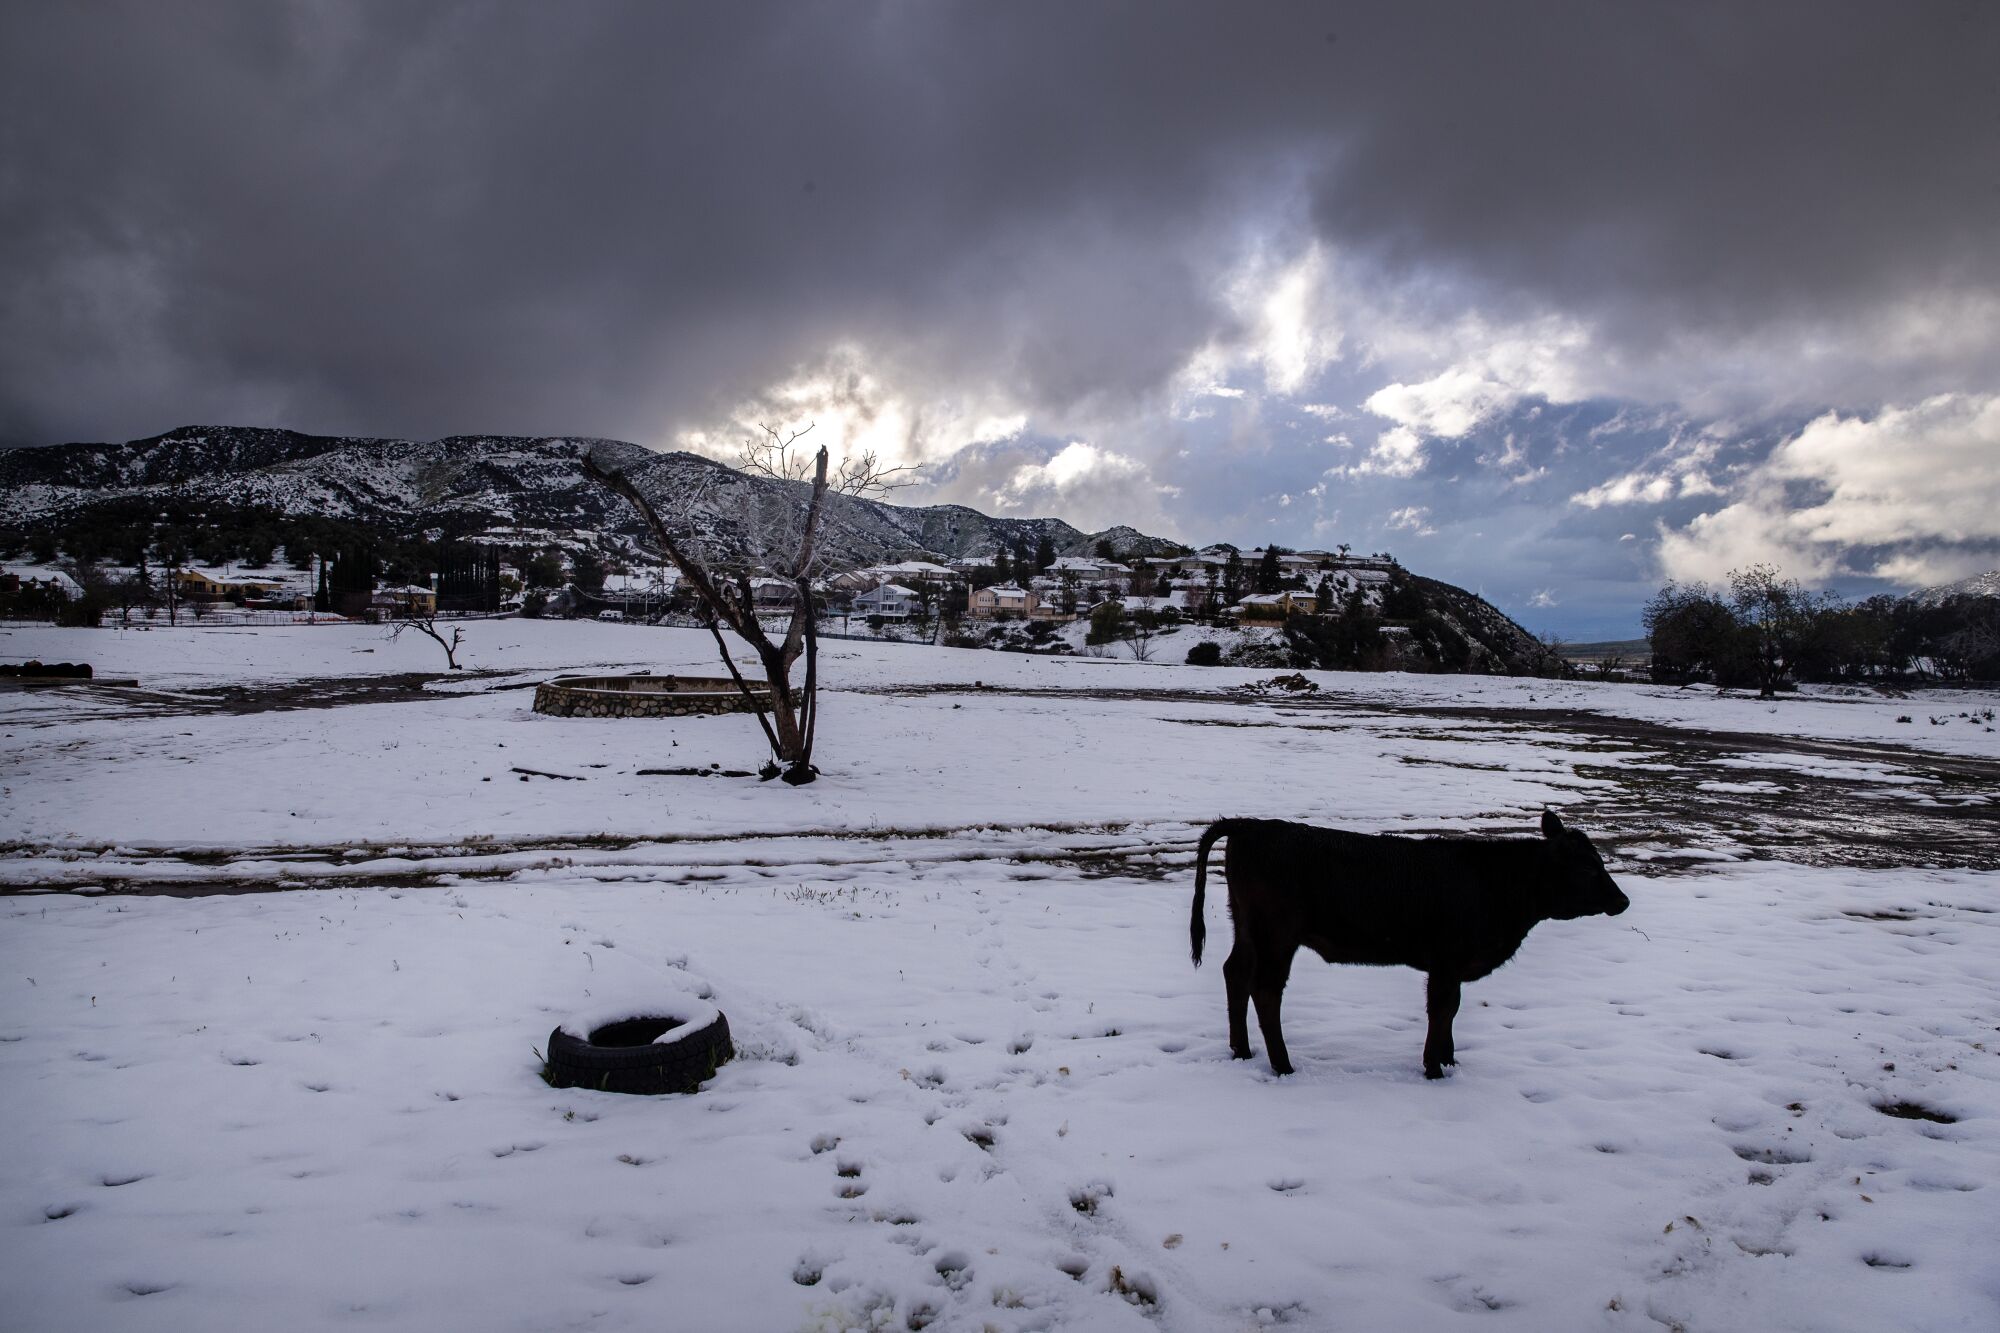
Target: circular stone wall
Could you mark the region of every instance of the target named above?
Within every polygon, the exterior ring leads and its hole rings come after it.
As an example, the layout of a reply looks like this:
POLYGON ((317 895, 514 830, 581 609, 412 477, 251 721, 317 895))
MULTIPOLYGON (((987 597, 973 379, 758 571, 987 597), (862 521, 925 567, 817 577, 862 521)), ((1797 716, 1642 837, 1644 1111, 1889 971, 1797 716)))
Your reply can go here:
MULTIPOLYGON (((532 710, 540 713, 568 717, 669 717, 753 711, 734 681, 726 678, 678 676, 627 675, 591 677, 558 677, 537 686, 532 710)), ((769 686, 752 684, 750 690, 761 702, 769 702, 769 686)))

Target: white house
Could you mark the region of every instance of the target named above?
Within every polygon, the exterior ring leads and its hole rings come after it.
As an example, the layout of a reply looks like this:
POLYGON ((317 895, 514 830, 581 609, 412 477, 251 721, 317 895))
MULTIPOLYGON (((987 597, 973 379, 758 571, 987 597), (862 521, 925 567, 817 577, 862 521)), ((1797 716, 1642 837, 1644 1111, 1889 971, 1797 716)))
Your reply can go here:
POLYGON ((853 610, 855 614, 896 618, 907 618, 919 610, 919 594, 913 589, 894 583, 885 583, 869 591, 857 595, 853 600, 853 610))
POLYGON ((860 572, 890 582, 906 586, 917 583, 946 584, 959 581, 961 577, 958 571, 946 566, 922 560, 912 560, 870 567, 860 572))

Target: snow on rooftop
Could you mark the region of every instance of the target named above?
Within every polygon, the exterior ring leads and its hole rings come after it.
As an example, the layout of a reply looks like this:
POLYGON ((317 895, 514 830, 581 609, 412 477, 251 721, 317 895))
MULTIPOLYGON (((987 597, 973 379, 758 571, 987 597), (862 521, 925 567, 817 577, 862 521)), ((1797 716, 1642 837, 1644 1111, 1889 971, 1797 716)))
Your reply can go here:
POLYGON ((34 583, 56 587, 73 597, 82 596, 82 586, 68 573, 52 566, 35 564, 0 564, 0 573, 16 576, 24 583, 34 583))

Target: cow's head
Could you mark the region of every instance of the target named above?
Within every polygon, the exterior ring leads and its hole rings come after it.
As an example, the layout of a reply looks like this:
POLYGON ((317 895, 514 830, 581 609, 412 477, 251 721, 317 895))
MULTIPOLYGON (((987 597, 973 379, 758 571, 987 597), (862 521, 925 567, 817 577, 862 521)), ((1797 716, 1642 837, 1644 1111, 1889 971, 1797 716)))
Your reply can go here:
POLYGON ((1596 914, 1616 916, 1631 906, 1629 900, 1606 871, 1598 851, 1584 834, 1566 828, 1554 811, 1544 811, 1541 831, 1555 853, 1557 871, 1549 887, 1545 911, 1549 919, 1567 919, 1596 914))

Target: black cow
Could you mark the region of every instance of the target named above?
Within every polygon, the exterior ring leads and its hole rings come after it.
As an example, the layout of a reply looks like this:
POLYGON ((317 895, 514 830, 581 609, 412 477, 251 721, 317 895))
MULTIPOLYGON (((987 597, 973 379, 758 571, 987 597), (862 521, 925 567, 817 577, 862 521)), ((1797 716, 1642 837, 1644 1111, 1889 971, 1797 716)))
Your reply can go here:
POLYGON ((1331 963, 1410 966, 1427 973, 1428 1032, 1423 1057, 1426 1078, 1442 1078, 1443 1066, 1456 1064, 1452 1030, 1462 983, 1485 977, 1510 959, 1534 925, 1543 920, 1621 914, 1630 905, 1587 836, 1567 829, 1554 812, 1543 813, 1541 838, 1494 840, 1368 835, 1276 820, 1226 819, 1211 825, 1200 839, 1191 926, 1193 960, 1199 966, 1206 934, 1203 913, 1208 854, 1216 840, 1228 838, 1224 864, 1236 942, 1223 967, 1228 996, 1230 1047, 1235 1058, 1250 1059, 1246 1009, 1253 998, 1273 1070, 1281 1076, 1293 1071, 1280 1028, 1280 1004, 1295 952, 1303 944, 1331 963))

